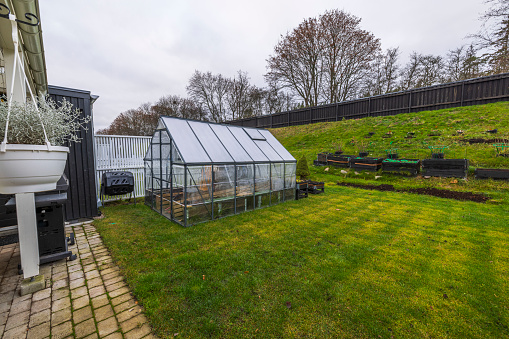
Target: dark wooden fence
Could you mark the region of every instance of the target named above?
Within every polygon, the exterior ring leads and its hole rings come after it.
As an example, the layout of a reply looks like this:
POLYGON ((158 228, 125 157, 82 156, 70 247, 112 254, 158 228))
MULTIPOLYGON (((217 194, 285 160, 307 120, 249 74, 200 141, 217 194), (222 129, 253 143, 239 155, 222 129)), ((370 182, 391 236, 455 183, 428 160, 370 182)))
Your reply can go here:
MULTIPOLYGON (((82 139, 81 143, 75 143, 70 146, 70 151, 65 169, 65 173, 69 180, 68 201, 64 206, 65 220, 72 221, 82 218, 90 218, 98 215, 97 200, 95 185, 94 149, 93 130, 93 123, 91 120, 85 128, 78 132, 78 136, 82 139)), ((57 102, 61 102, 64 98, 81 111, 82 117, 92 117, 92 99, 90 91, 85 91, 67 88, 53 86, 49 86, 49 94, 51 98, 57 102)), ((16 212, 7 213, 4 205, 11 196, 5 195, 0 195, 0 227, 16 225, 17 223, 16 212)))
POLYGON ((502 74, 421 88, 332 104, 318 106, 278 113, 262 116, 231 121, 229 123, 233 125, 262 128, 274 128, 323 122, 337 121, 345 119, 355 119, 368 117, 387 116, 419 111, 443 109, 447 108, 491 103, 499 101, 509 101, 509 73, 502 74))

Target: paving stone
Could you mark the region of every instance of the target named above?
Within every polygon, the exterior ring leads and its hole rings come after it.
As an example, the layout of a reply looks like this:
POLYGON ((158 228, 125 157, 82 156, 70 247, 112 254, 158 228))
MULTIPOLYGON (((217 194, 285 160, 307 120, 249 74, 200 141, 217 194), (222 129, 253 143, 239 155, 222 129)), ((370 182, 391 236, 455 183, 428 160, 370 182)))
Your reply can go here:
POLYGON ((90 257, 82 260, 82 265, 88 265, 96 262, 95 261, 92 257, 90 257))
POLYGON ((121 270, 118 267, 114 266, 108 268, 107 269, 101 270, 101 274, 104 278, 104 276, 114 272, 118 272, 121 270))
POLYGON ((96 269, 97 270, 93 270, 85 273, 86 280, 87 279, 91 279, 95 278, 100 277, 100 274, 98 270, 96 269))
POLYGON ((17 285, 17 283, 12 283, 10 284, 4 284, 0 285, 0 293, 7 293, 12 291, 16 289, 17 285))
POLYGON ((71 309, 72 308, 68 307, 66 308, 52 313, 51 318, 51 324, 54 326, 71 320, 72 314, 71 309))
POLYGON ((12 305, 14 306, 12 308, 11 306, 10 315, 13 315, 22 312, 29 311, 31 308, 32 303, 31 299, 27 299, 29 300, 25 300, 12 305))
POLYGON ((55 301, 52 304, 52 311, 53 313, 71 306, 71 302, 69 297, 65 297, 55 301))
POLYGON ((71 299, 75 299, 81 297, 82 297, 88 294, 88 290, 86 286, 84 286, 74 289, 71 290, 71 299))
POLYGON ((117 290, 127 286, 124 281, 120 281, 120 282, 106 286, 106 290, 110 293, 115 290, 117 290))
POLYGON ((137 339, 142 338, 147 335, 151 333, 151 329, 149 325, 145 323, 145 324, 140 327, 137 327, 133 329, 127 333, 124 334, 125 339, 137 339))
POLYGON ((72 323, 69 321, 63 323, 56 326, 52 326, 51 331, 52 339, 60 339, 65 338, 68 336, 72 335, 73 330, 72 327, 72 323))
POLYGON ((104 285, 103 284, 103 282, 101 278, 93 278, 95 279, 88 280, 87 283, 88 287, 91 288, 104 285))
MULTIPOLYGON (((35 314, 31 314, 29 321, 29 327, 31 328, 49 321, 51 320, 51 313, 50 309, 47 309, 35 314)), ((48 334, 49 336, 49 331, 48 334)))
POLYGON ((114 332, 118 330, 118 324, 115 318, 116 317, 111 317, 107 319, 97 323, 98 331, 99 337, 103 337, 114 332))
POLYGON ((114 306, 114 310, 116 314, 118 314, 128 309, 130 309, 137 305, 134 299, 131 298, 131 299, 121 304, 114 306))
POLYGON ((127 320, 132 318, 137 315, 141 313, 142 311, 141 307, 140 307, 136 305, 136 306, 129 308, 120 313, 116 315, 118 321, 121 323, 127 320))
POLYGON ((99 338, 97 332, 94 333, 84 338, 85 339, 95 339, 99 338))
POLYGON ((86 273, 90 271, 97 270, 97 266, 94 264, 90 264, 88 265, 83 267, 84 272, 86 273))
POLYGON ((125 321, 120 324, 121 328, 124 333, 124 334, 128 332, 137 327, 140 327, 147 322, 146 318, 141 314, 137 315, 137 316, 125 321))
POLYGON ((13 328, 9 329, 4 332, 3 339, 19 339, 26 338, 27 332, 27 326, 26 324, 13 328))
POLYGON ((0 314, 0 325, 4 326, 7 321, 9 314, 8 312, 5 312, 0 314))
POLYGON ((111 306, 111 305, 108 304, 98 309, 94 309, 95 319, 99 322, 110 317, 115 315, 111 306))
POLYGON ((73 310, 77 310, 85 306, 89 305, 90 299, 88 295, 72 300, 73 310))
POLYGON ((33 292, 32 301, 37 301, 45 299, 50 297, 51 295, 51 288, 47 288, 34 293, 33 292))
POLYGON ((107 274, 103 274, 102 276, 104 281, 106 281, 116 277, 120 275, 120 271, 119 270, 117 271, 111 272, 107 274))
POLYGON ((47 298, 43 300, 33 302, 31 308, 31 313, 34 314, 42 311, 46 309, 50 309, 51 307, 51 298, 47 297, 49 298, 47 298))
POLYGON ((102 286, 98 286, 89 290, 89 294, 91 298, 93 298, 106 293, 106 291, 104 287, 102 286))
POLYGON ((48 321, 37 326, 29 328, 28 332, 27 333, 27 339, 42 339, 50 336, 50 322, 48 321))
POLYGON ((107 286, 120 282, 123 282, 124 280, 122 276, 121 275, 117 275, 119 276, 104 281, 104 285, 107 286))
POLYGON ((115 306, 122 303, 133 299, 130 293, 129 293, 122 295, 118 297, 112 299, 111 302, 113 306, 115 306))
POLYGON ((121 333, 119 332, 115 332, 103 338, 104 339, 123 339, 123 337, 121 333))
POLYGON ((64 265, 58 265, 60 266, 53 267, 52 271, 54 275, 56 273, 66 272, 66 266, 64 265))
POLYGON ((70 292, 68 288, 61 288, 63 289, 53 290, 52 296, 52 300, 54 301, 60 299, 64 297, 68 297, 70 292))
POLYGON ((64 272, 60 272, 52 275, 52 279, 55 281, 63 279, 66 279, 68 276, 68 274, 65 270, 64 272))
POLYGON ((80 265, 72 265, 74 266, 69 266, 68 269, 69 274, 77 271, 82 270, 82 266, 80 265))
POLYGON ((75 324, 81 323, 81 322, 89 319, 92 318, 92 309, 89 305, 78 310, 73 312, 72 317, 73 315, 73 320, 75 324))
POLYGON ((96 328, 94 320, 92 318, 88 320, 76 325, 74 329, 75 335, 78 338, 82 338, 87 336, 96 331, 96 328))
POLYGON ((72 280, 70 283, 70 289, 74 289, 83 286, 85 286, 86 281, 85 278, 77 278, 79 279, 72 280))
POLYGON ((2 303, 7 302, 12 300, 14 295, 14 290, 13 290, 3 294, 0 294, 0 303, 2 303))
POLYGON ((11 302, 9 301, 7 302, 1 303, 0 306, 0 313, 8 312, 10 310, 11 306, 11 302))
POLYGON ((52 290, 61 289, 59 288, 67 287, 68 285, 68 279, 62 279, 54 282, 52 286, 52 290))
POLYGON ((106 294, 103 294, 103 295, 96 297, 92 299, 92 305, 94 309, 100 308, 101 307, 109 303, 109 302, 108 298, 106 294))
POLYGON ((69 274, 69 279, 70 281, 80 278, 84 278, 84 272, 81 270, 77 271, 76 271, 69 274))
POLYGON ((127 287, 123 287, 121 288, 120 288, 108 293, 110 297, 110 298, 114 298, 118 296, 122 295, 129 292, 129 289, 127 287))

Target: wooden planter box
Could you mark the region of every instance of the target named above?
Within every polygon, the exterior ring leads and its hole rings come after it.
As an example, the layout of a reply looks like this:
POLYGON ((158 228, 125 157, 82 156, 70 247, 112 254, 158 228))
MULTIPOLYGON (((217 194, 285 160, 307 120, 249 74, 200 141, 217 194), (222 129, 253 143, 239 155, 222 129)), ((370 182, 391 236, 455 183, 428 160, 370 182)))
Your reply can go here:
POLYGON ((476 179, 485 179, 489 178, 496 179, 509 180, 509 169, 493 169, 477 168, 475 171, 475 175, 476 179))
POLYGON ((324 191, 324 182, 319 182, 308 180, 304 180, 306 181, 297 182, 297 186, 298 186, 300 190, 304 190, 308 193, 315 194, 323 193, 324 191))
POLYGON ((329 154, 327 162, 329 166, 330 165, 338 167, 346 167, 346 168, 350 167, 350 159, 356 157, 353 155, 330 155, 329 154))
POLYGON ((426 159, 422 161, 422 175, 425 176, 448 177, 464 178, 468 176, 467 175, 469 163, 468 159, 426 159))
POLYGON ((419 159, 385 159, 382 163, 382 171, 385 172, 399 173, 404 174, 402 173, 407 173, 411 175, 416 175, 420 172, 421 162, 419 159))
POLYGON ((382 163, 384 159, 384 158, 362 157, 356 157, 350 159, 350 167, 355 169, 369 171, 377 171, 382 168, 382 163))
POLYGON ((329 155, 329 153, 318 153, 317 158, 313 163, 315 166, 323 166, 327 165, 327 159, 329 155))

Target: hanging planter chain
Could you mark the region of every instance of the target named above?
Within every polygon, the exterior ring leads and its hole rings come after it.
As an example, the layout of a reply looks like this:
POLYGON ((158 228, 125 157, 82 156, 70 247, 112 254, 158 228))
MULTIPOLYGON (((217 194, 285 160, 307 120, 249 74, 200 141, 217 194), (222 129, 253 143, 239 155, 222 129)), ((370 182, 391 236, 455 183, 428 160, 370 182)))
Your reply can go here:
POLYGON ((39 19, 34 14, 26 13, 24 17, 31 21, 33 17, 37 23, 31 23, 16 19, 14 15, 10 14, 9 8, 5 5, 0 3, 0 10, 7 9, 8 13, 6 14, 0 14, 0 18, 5 18, 10 20, 12 29, 12 38, 14 46, 14 53, 15 55, 13 65, 13 69, 10 90, 10 94, 8 100, 8 109, 5 128, 4 139, 0 145, 0 152, 6 152, 6 147, 8 140, 8 129, 12 103, 13 99, 14 86, 16 75, 17 65, 18 61, 24 81, 22 86, 26 84, 40 120, 44 135, 45 141, 49 152, 51 149, 51 144, 48 140, 46 130, 43 123, 37 103, 25 72, 23 63, 19 55, 18 48, 19 41, 18 40, 18 22, 32 26, 36 26, 39 25, 39 19))

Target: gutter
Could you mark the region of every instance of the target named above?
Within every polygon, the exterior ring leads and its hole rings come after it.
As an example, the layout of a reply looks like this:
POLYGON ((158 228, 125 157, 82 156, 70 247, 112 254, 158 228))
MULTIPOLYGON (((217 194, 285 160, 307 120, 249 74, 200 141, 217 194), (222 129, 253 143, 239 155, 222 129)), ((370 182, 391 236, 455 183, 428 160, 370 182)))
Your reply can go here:
MULTIPOLYGON (((20 24, 18 26, 18 30, 21 36, 22 43, 26 58, 25 59, 28 65, 28 69, 27 70, 33 80, 37 95, 46 95, 48 92, 48 85, 46 68, 41 23, 37 27, 20 24)), ((25 13, 33 13, 40 20, 40 14, 38 0, 11 0, 12 5, 11 9, 18 19, 25 20, 25 13)))

